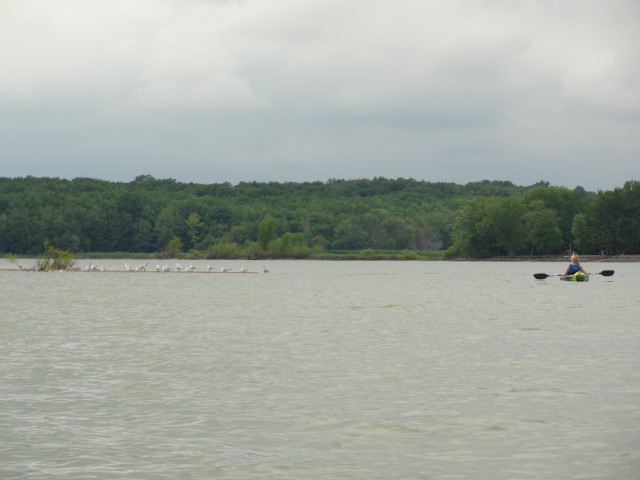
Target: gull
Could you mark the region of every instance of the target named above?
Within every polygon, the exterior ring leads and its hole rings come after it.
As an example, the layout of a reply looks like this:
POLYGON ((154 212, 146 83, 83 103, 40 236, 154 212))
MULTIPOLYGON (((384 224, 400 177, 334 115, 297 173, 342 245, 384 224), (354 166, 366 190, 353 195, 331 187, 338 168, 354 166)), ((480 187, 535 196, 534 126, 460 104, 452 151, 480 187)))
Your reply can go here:
POLYGON ((145 268, 148 263, 148 262, 143 265, 138 265, 135 270, 138 271, 146 271, 146 268, 145 268))
POLYGON ((157 264, 155 268, 156 271, 161 271, 161 268, 159 264, 157 264))
POLYGON ((162 268, 162 271, 167 272, 169 272, 171 270, 169 266, 165 264, 162 268))
POLYGON ((220 266, 220 271, 223 272, 227 272, 231 270, 229 268, 221 267, 220 266))
POLYGON ((124 267, 125 271, 132 271, 132 268, 128 265, 129 264, 125 262, 125 266, 124 267))
POLYGON ((240 273, 241 272, 245 273, 249 271, 243 267, 241 267, 240 269, 240 273))
POLYGON ((210 271, 214 270, 214 267, 213 267, 209 265, 207 265, 206 268, 209 272, 210 271))
POLYGON ((189 271, 192 272, 198 268, 194 267, 190 262, 189 271))
POLYGON ((263 266, 263 272, 265 273, 269 273, 269 272, 268 268, 267 270, 266 267, 263 266))

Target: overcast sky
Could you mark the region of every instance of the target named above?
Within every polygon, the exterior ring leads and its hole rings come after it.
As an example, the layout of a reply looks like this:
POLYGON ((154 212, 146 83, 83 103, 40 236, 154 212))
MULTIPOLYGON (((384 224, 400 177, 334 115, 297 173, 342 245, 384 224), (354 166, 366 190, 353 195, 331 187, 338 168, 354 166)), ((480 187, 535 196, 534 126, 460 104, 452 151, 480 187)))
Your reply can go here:
POLYGON ((545 180, 554 185, 610 190, 640 176, 640 1, 631 0, 0 0, 0 176, 88 177, 127 182, 142 174, 202 183, 253 181, 307 181, 382 177, 463 183, 479 180, 508 180, 523 186, 545 180))

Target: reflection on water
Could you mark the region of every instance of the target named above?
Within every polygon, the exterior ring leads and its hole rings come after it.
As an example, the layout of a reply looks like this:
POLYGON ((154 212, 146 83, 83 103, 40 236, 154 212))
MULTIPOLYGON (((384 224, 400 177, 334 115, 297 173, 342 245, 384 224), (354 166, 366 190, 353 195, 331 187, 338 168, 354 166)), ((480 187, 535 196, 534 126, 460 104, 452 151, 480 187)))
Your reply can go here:
MULTIPOLYGON (((535 479, 580 478, 637 479, 640 468, 640 346, 637 322, 639 264, 601 264, 617 271, 613 278, 596 277, 584 284, 532 279, 533 272, 558 273, 561 265, 540 263, 358 262, 281 262, 268 262, 268 275, 257 262, 216 262, 232 271, 228 274, 178 274, 122 272, 36 273, 0 271, 2 317, 0 324, 0 478, 131 479, 189 478, 194 479, 330 479, 535 479), (244 266, 256 274, 234 274, 244 266)), ((124 261, 108 261, 107 269, 123 269, 124 261)), ((203 273, 207 262, 192 262, 203 273)))

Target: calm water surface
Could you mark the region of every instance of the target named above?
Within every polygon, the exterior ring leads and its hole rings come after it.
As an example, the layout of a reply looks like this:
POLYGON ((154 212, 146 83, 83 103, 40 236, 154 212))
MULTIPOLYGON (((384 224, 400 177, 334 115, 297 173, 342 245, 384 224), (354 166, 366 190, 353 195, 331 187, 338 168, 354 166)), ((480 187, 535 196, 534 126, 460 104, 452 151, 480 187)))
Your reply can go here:
MULTIPOLYGON (((121 272, 35 273, 0 271, 0 478, 5 479, 475 479, 640 479, 640 264, 586 263, 589 271, 616 269, 614 277, 595 276, 584 284, 534 279, 532 273, 559 273, 565 265, 546 263, 350 262, 208 262, 238 272, 242 265, 257 273, 127 273, 121 272)), ((123 269, 124 261, 97 262, 111 269, 123 269)), ((207 261, 193 262, 203 272, 207 261)))

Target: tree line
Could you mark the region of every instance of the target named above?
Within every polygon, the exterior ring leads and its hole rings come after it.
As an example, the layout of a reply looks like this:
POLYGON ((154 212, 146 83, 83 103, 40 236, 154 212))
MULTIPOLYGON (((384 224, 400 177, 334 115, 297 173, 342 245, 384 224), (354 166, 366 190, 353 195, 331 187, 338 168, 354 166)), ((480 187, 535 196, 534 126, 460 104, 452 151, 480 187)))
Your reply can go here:
POLYGON ((25 255, 41 253, 45 244, 77 253, 100 252, 123 252, 173 257, 187 254, 204 258, 276 257, 303 258, 348 251, 445 251, 445 258, 558 254, 570 248, 586 253, 640 253, 640 186, 636 180, 612 191, 592 193, 578 187, 574 189, 552 186, 545 182, 523 187, 504 181, 482 181, 459 185, 453 183, 381 178, 350 180, 331 179, 325 182, 252 182, 205 184, 185 183, 142 175, 129 182, 112 182, 88 178, 65 179, 32 177, 0 179, 0 252, 25 255))
POLYGON ((545 255, 562 253, 568 250, 591 254, 603 254, 607 255, 640 253, 640 181, 627 181, 623 187, 608 191, 602 191, 592 194, 579 187, 573 190, 545 185, 534 185, 522 195, 503 198, 494 197, 472 199, 458 211, 453 229, 453 243, 446 253, 447 258, 459 256, 482 257, 509 255, 545 255))

